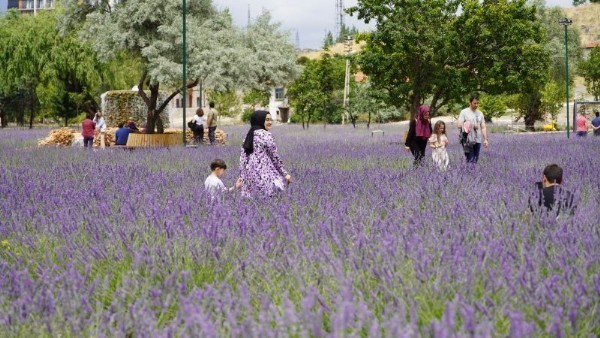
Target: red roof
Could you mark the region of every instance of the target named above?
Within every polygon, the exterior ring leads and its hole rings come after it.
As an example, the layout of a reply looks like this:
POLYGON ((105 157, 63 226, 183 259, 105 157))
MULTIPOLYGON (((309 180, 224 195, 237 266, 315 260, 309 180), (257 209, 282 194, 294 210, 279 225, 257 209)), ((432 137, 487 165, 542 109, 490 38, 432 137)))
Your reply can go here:
POLYGON ((589 49, 593 48, 598 47, 600 46, 600 40, 594 40, 596 41, 591 41, 584 44, 583 47, 585 48, 589 48, 589 49))

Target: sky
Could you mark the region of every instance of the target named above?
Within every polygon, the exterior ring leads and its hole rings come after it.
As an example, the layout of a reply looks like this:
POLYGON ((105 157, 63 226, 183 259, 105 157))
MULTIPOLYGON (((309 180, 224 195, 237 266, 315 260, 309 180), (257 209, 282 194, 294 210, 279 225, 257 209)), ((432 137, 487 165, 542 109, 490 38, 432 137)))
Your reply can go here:
MULTIPOLYGON (((250 6, 250 17, 254 18, 267 9, 272 15, 273 21, 281 23, 283 29, 289 32, 291 42, 296 44, 296 33, 298 33, 300 48, 305 49, 319 49, 322 45, 327 32, 334 32, 336 21, 336 0, 213 0, 214 4, 221 9, 229 8, 236 25, 243 26, 248 23, 248 10, 250 6)), ((348 27, 356 26, 360 31, 367 30, 374 25, 368 26, 354 17, 345 16, 345 22, 348 27)), ((553 6, 570 7, 573 0, 546 0, 547 6, 553 6)), ((357 0, 344 0, 345 7, 356 6, 357 0)), ((7 0, 0 0, 0 12, 6 11, 7 0)))
MULTIPOLYGON (((273 21, 282 23, 282 28, 290 33, 290 39, 295 45, 296 39, 296 33, 298 31, 300 48, 305 49, 319 49, 322 45, 327 32, 335 30, 336 18, 336 0, 213 0, 214 4, 221 9, 229 8, 231 14, 236 25, 243 26, 248 23, 248 9, 250 5, 250 15, 252 19, 267 9, 272 15, 273 21)), ((369 29, 367 25, 353 17, 345 16, 345 24, 350 27, 355 26, 361 31, 369 29)), ((545 0, 548 7, 554 6, 570 7, 573 0, 545 0)), ((357 0, 344 0, 345 7, 356 6, 357 0)))

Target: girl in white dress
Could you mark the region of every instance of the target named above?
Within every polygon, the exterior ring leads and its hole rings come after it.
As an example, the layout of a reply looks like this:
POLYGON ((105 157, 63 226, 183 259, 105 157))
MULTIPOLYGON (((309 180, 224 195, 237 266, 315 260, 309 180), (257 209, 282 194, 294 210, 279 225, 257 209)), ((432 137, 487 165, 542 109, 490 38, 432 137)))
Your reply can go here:
POLYGON ((433 160, 438 169, 442 171, 446 170, 449 163, 449 157, 445 147, 448 145, 448 139, 445 132, 445 123, 442 121, 437 121, 434 127, 434 130, 429 140, 430 145, 432 150, 432 154, 433 160))

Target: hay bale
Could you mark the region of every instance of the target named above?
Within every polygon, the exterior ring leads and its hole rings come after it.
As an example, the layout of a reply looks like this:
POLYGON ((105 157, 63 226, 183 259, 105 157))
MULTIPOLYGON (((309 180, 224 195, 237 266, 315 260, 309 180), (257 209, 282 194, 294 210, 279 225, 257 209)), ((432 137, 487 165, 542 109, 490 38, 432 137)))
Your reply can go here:
POLYGON ((48 136, 44 139, 38 142, 38 146, 70 146, 75 138, 75 134, 79 133, 75 130, 70 128, 60 128, 51 130, 48 136))

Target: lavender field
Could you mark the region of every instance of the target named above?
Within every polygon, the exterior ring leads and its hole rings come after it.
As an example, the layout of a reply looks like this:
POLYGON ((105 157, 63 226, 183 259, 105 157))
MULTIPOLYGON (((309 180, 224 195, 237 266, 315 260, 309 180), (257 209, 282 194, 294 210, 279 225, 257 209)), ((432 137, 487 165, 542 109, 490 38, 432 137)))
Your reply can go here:
POLYGON ((296 126, 276 126, 273 131, 281 155, 294 180, 285 193, 272 200, 247 200, 236 194, 212 203, 202 187, 212 159, 219 156, 230 165, 223 182, 230 187, 236 179, 240 147, 247 127, 227 127, 229 146, 125 151, 114 149, 93 152, 75 148, 38 148, 36 144, 49 130, 0 130, 0 336, 17 337, 415 337, 525 337, 600 337, 600 138, 566 139, 564 134, 524 135, 493 134, 476 167, 467 167, 454 135, 450 135, 450 169, 442 174, 429 166, 414 171, 411 158, 399 143, 403 127, 384 124, 385 136, 373 136, 364 128, 312 126, 308 132, 296 126), (534 183, 540 180, 543 167, 554 162, 565 168, 564 185, 577 196, 576 215, 557 219, 529 209, 528 200, 536 193, 534 183))

